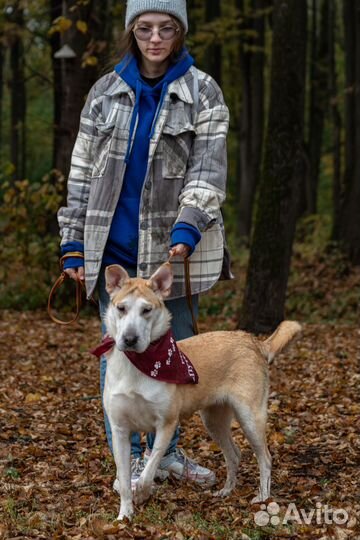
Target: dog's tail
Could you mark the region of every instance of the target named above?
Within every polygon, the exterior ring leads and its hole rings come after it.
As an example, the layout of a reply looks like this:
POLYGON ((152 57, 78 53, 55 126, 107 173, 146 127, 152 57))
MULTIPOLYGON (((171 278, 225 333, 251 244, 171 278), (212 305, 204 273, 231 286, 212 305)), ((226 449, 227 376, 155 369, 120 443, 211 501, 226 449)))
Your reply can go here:
POLYGON ((262 343, 264 350, 265 355, 270 363, 276 355, 282 351, 294 338, 297 335, 302 331, 302 327, 298 322, 294 321, 283 321, 277 328, 273 334, 262 343))

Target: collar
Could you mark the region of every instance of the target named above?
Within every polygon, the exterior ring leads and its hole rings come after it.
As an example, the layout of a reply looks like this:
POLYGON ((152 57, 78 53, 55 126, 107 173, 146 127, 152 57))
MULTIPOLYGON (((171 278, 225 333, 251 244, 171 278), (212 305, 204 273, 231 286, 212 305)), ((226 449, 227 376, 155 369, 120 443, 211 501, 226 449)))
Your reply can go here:
POLYGON ((182 76, 171 83, 170 83, 168 88, 169 94, 174 94, 182 101, 186 103, 192 104, 194 103, 193 98, 191 91, 193 84, 193 77, 194 79, 193 70, 196 69, 193 65, 184 76, 182 76))
POLYGON ((104 90, 103 94, 107 96, 113 96, 124 93, 134 94, 134 93, 130 86, 114 71, 112 74, 114 80, 112 82, 109 87, 104 90))
MULTIPOLYGON (((186 103, 193 104, 193 99, 191 91, 193 84, 193 70, 196 69, 193 65, 187 73, 169 84, 168 89, 168 94, 174 94, 182 101, 186 103)), ((103 91, 104 95, 109 96, 113 96, 124 93, 134 95, 134 93, 130 86, 114 71, 113 74, 113 80, 108 88, 103 91)))

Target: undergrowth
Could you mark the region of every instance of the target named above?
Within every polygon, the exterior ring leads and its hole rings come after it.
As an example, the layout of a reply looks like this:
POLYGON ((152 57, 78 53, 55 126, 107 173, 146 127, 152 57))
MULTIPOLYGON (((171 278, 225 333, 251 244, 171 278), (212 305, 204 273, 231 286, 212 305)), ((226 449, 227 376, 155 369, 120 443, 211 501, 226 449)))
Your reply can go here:
MULTIPOLYGON (((64 179, 55 170, 36 185, 25 180, 12 185, 4 182, 0 195, 3 203, 0 210, 0 230, 3 240, 0 247, 0 309, 28 310, 45 309, 51 285, 59 274, 59 241, 54 224, 56 213, 63 197, 64 179)), ((312 323, 341 321, 345 323, 358 323, 360 312, 359 304, 360 292, 360 269, 352 266, 340 250, 329 241, 331 224, 327 216, 313 215, 300 220, 297 228, 287 292, 286 317, 312 323)), ((214 319, 217 330, 237 326, 239 309, 242 302, 249 256, 249 250, 245 245, 235 246, 235 241, 230 239, 233 262, 232 269, 235 276, 234 280, 220 283, 200 299, 200 322, 214 319)), ((73 311, 75 294, 74 286, 70 279, 56 297, 54 306, 65 313, 73 311)), ((94 314, 94 310, 87 304, 81 314, 94 314)))

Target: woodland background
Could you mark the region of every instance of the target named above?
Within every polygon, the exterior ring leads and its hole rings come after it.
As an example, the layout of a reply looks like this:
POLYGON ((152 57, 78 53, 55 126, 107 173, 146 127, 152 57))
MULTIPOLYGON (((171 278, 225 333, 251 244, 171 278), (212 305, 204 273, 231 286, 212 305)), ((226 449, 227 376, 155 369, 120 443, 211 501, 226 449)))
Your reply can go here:
MULTIPOLYGON (((291 502, 309 512, 318 504, 348 510, 350 520, 342 526, 320 523, 257 527, 253 515, 261 508, 250 504, 258 480, 255 460, 237 425, 232 432, 243 453, 239 484, 232 496, 220 501, 194 486, 165 483, 139 512, 133 524, 113 525, 119 500, 111 489, 115 467, 106 445, 98 386, 98 365, 87 352, 101 338, 97 311, 89 306, 75 326, 60 329, 45 316, 48 289, 58 275, 59 239, 55 215, 66 196, 66 179, 81 109, 91 84, 117 62, 117 47, 124 24, 125 2, 110 0, 0 0, 0 366, 0 538, 77 539, 109 538, 186 539, 360 539, 359 471, 357 422, 359 417, 360 303, 360 1, 349 0, 189 0, 189 47, 199 67, 212 74, 222 87, 230 111, 228 199, 223 210, 236 279, 221 283, 201 299, 200 331, 242 328, 266 334, 284 317, 300 320, 304 327, 303 337, 271 365, 271 391, 269 407, 269 442, 273 460, 273 497, 283 510, 291 502)), ((220 451, 207 437, 197 415, 183 425, 181 443, 189 455, 214 468, 221 483, 226 476, 220 451)), ((57 300, 63 311, 72 309, 73 291, 69 283, 57 300)))
MULTIPOLYGON (((305 257, 309 264, 320 260, 344 273, 352 273, 360 261, 360 2, 349 0, 274 1, 270 0, 194 0, 188 2, 190 26, 188 44, 200 68, 212 74, 222 87, 230 112, 228 199, 224 210, 228 236, 235 265, 240 261, 247 274, 245 289, 238 315, 238 325, 244 328, 267 331, 284 317, 289 270, 295 271, 296 260, 290 265, 292 251, 298 258, 305 257)), ((1 244, 0 307, 29 309, 43 306, 51 282, 57 272, 59 242, 55 215, 66 196, 66 179, 81 109, 90 87, 98 77, 111 69, 117 59, 117 46, 124 24, 125 2, 78 0, 0 0, 0 220, 1 244)), ((358 301, 355 294, 348 299, 358 316, 358 301)))

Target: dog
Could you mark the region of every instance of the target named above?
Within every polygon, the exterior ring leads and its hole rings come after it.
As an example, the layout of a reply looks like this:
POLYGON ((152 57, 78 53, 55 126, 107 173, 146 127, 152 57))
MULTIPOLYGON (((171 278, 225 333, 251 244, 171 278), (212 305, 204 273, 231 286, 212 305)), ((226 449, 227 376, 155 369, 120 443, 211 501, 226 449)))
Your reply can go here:
POLYGON ((264 501, 270 497, 271 469, 271 459, 266 440, 267 407, 269 387, 268 362, 288 344, 302 329, 298 322, 284 321, 268 339, 261 341, 250 334, 240 331, 220 331, 201 334, 178 342, 180 352, 189 358, 198 376, 198 384, 174 384, 161 381, 142 373, 126 356, 127 352, 144 353, 152 343, 160 339, 170 328, 171 316, 164 304, 164 299, 169 296, 172 284, 171 263, 165 263, 147 280, 130 277, 120 265, 112 265, 106 268, 106 288, 110 296, 110 302, 106 314, 107 331, 114 345, 107 358, 107 368, 104 393, 104 406, 112 429, 113 449, 121 500, 118 520, 131 519, 134 512, 134 504, 141 504, 150 497, 155 474, 180 419, 199 411, 203 422, 209 434, 222 450, 226 461, 227 475, 225 485, 215 495, 222 497, 229 495, 236 485, 236 475, 240 460, 240 453, 231 436, 231 423, 234 418, 238 421, 256 456, 260 472, 260 490, 254 501, 264 501), (133 492, 131 486, 130 455, 130 435, 132 431, 156 432, 153 450, 133 492))

